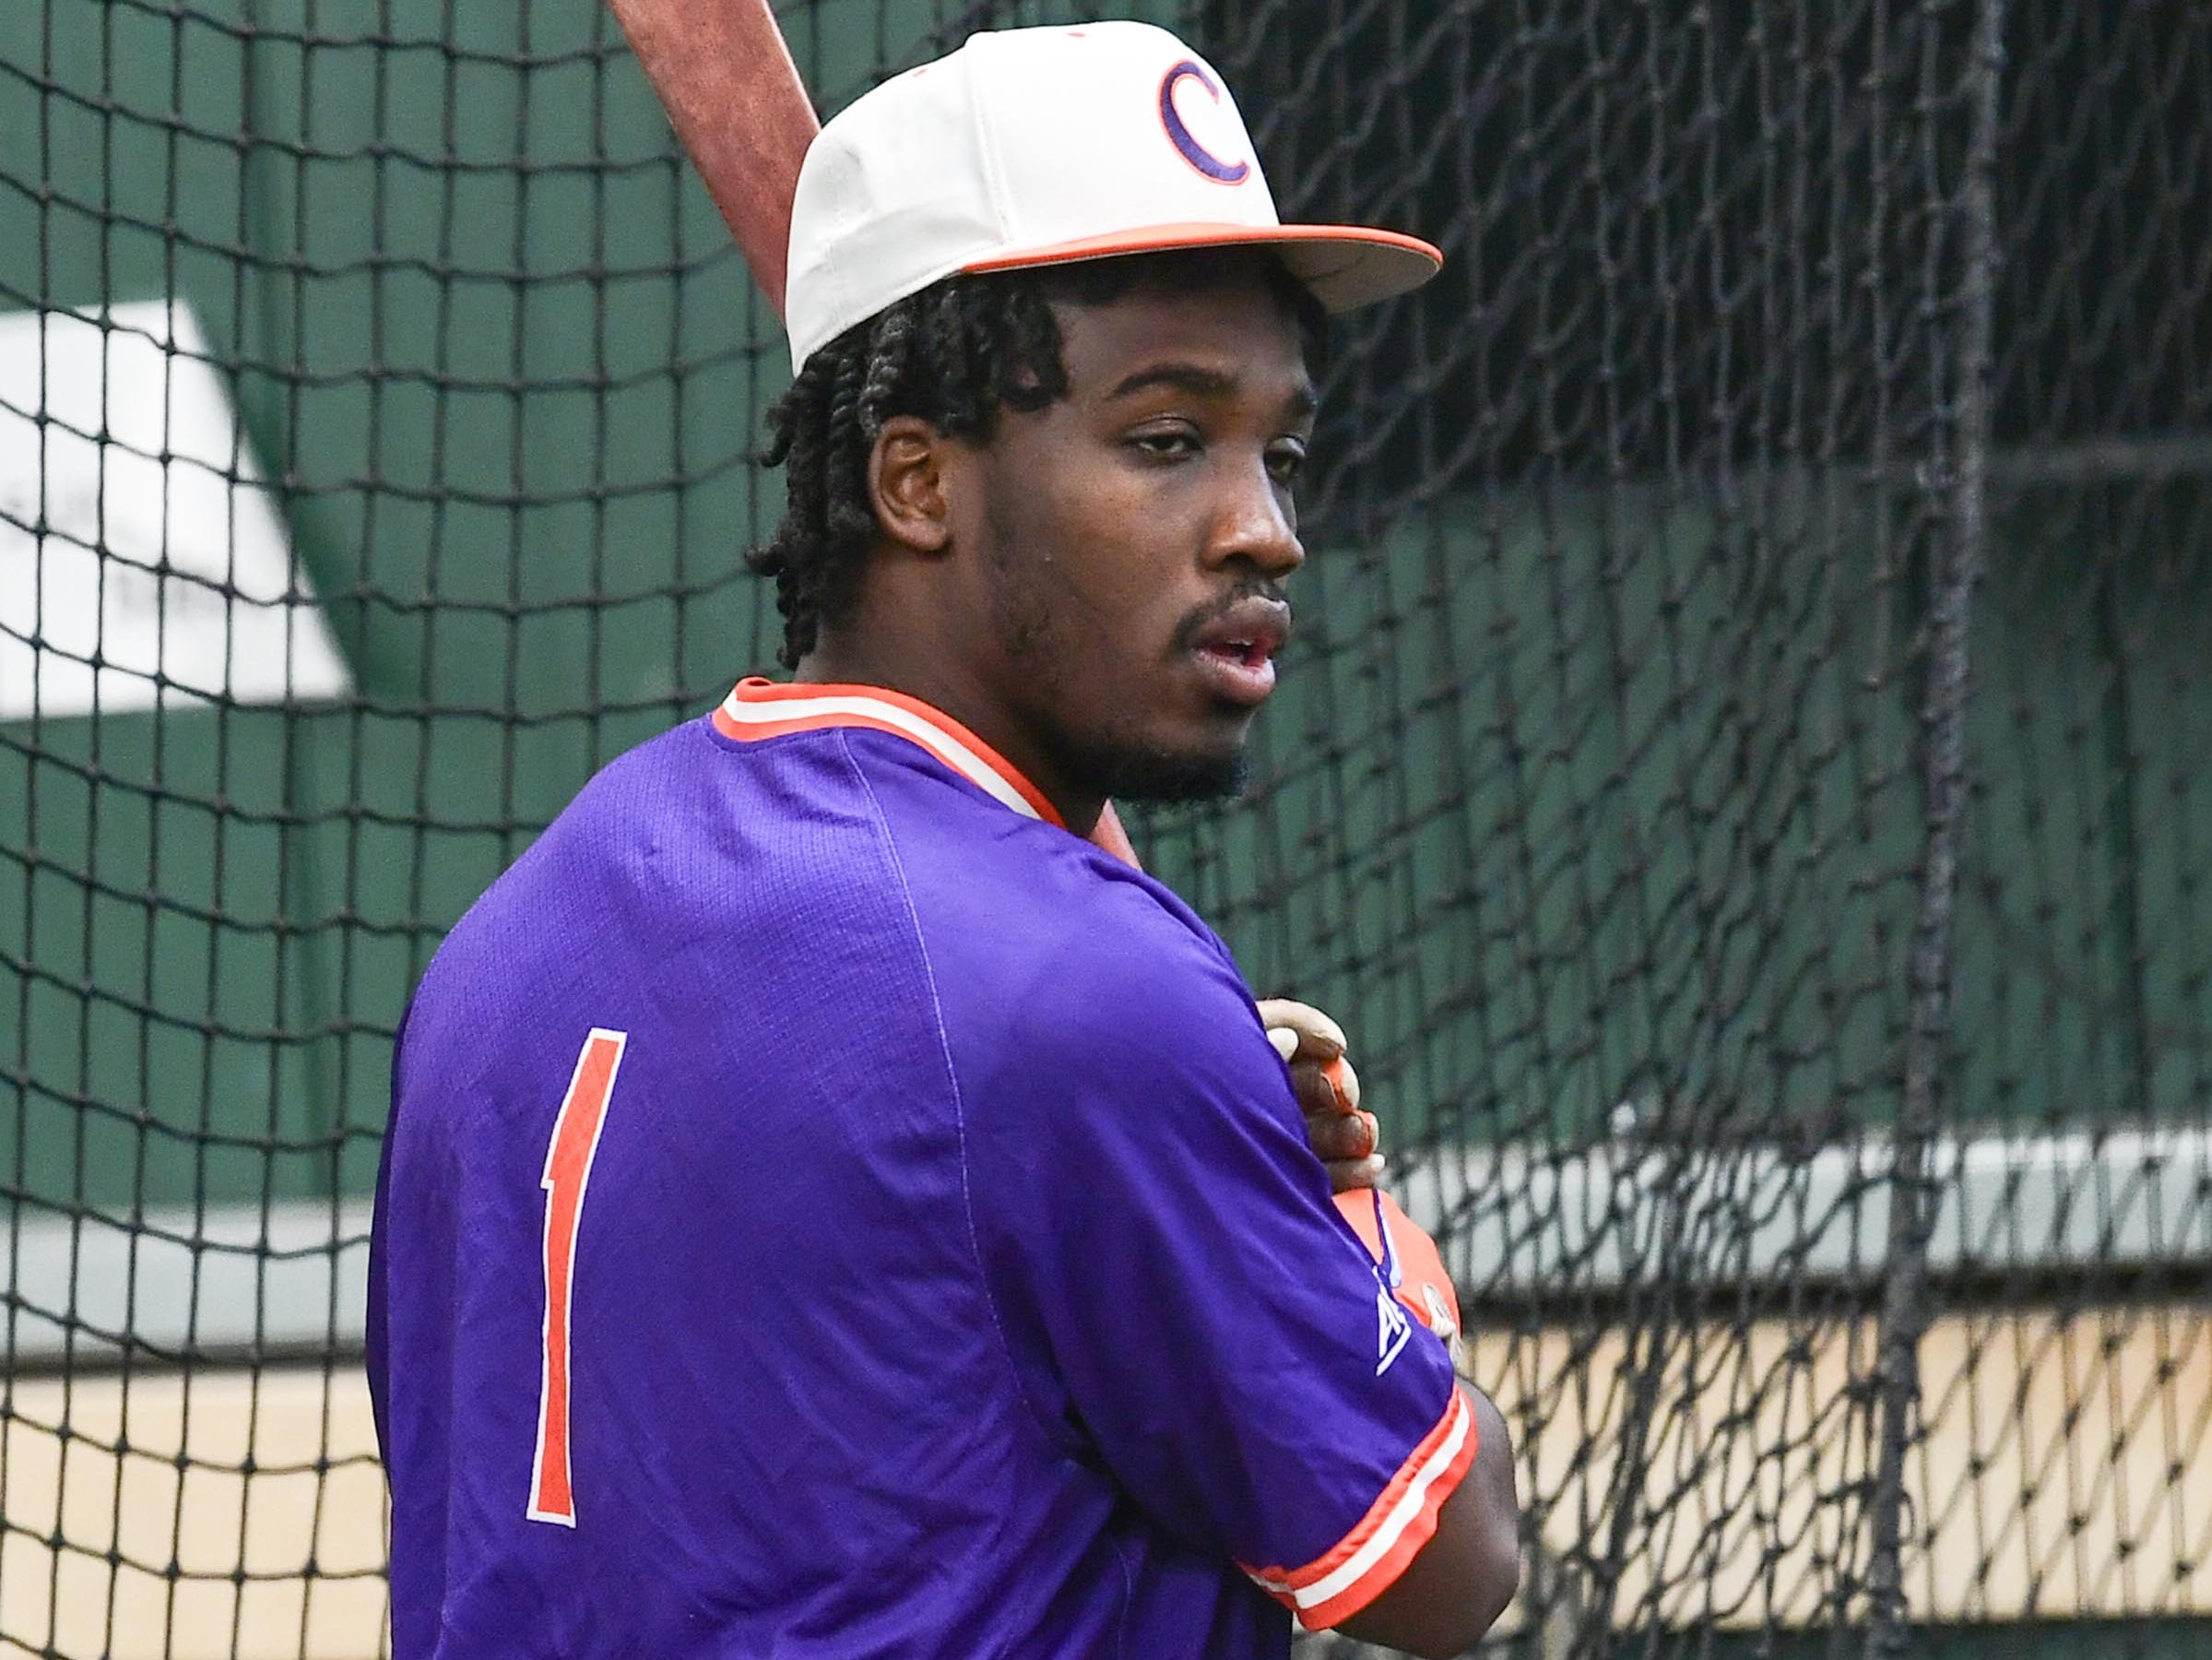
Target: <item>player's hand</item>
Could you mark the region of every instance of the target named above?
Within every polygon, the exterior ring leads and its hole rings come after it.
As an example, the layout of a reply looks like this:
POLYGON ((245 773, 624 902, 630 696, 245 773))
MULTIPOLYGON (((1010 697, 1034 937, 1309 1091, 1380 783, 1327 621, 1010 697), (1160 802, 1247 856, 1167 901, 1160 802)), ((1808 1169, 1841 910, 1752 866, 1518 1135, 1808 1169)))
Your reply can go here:
POLYGON ((1386 1163, 1378 1151, 1378 1122, 1373 1114, 1360 1109, 1360 1081, 1345 1055, 1346 1040, 1343 1030, 1330 1016, 1308 1005, 1287 999, 1263 999, 1257 1004, 1270 1039, 1288 1067, 1295 1094, 1306 1120, 1310 1144, 1328 1170, 1334 1192, 1374 1187, 1386 1163))

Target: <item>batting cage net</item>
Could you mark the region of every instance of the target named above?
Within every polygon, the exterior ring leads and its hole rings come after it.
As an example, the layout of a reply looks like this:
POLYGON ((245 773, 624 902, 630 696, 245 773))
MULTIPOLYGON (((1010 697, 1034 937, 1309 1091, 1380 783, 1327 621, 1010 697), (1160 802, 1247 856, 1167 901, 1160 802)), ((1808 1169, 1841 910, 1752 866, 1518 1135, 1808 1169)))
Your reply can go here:
MULTIPOLYGON (((1292 651, 1245 800, 1139 820, 1146 859, 1225 933, 1256 987, 1317 1002, 1347 1025, 1407 1209, 1437 1230, 1470 1316, 1469 1368, 1516 1431, 1529 1574, 1496 1642, 1522 1654, 2201 1654, 2212 1636, 2212 8, 2196 0, 1220 0, 1162 12, 1237 89, 1285 216, 1378 221, 1441 243, 1441 279, 1337 330, 1292 651)), ((599 0, 38 0, 0 9, 0 1653, 51 1656, 370 1656, 384 1651, 384 1492, 360 1368, 367 1211, 403 1001, 446 928, 600 764, 772 662, 774 611, 739 562, 781 505, 754 456, 788 369, 781 336, 599 0)), ((900 0, 806 0, 783 20, 824 110, 976 29, 1067 14, 900 0)))

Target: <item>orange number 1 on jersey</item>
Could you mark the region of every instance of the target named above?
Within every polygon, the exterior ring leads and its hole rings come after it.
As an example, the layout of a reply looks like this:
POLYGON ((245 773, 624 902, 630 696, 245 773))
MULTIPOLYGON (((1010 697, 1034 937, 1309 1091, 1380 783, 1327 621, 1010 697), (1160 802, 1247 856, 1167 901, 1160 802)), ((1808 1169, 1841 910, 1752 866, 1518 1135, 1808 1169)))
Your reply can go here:
POLYGON ((574 1254, 586 1190, 627 1034, 594 1027, 585 1042, 553 1127, 541 1183, 546 1192, 542 1256, 545 1289, 540 1391, 534 1471, 527 1518, 574 1527, 575 1520, 570 1458, 570 1338, 574 1254))

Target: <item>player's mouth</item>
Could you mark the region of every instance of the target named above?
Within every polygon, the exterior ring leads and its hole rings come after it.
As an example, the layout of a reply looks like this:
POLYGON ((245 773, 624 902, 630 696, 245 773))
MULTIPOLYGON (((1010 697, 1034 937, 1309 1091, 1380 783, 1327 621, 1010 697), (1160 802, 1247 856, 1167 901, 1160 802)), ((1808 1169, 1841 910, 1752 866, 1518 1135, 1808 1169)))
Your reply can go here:
POLYGON ((1239 600, 1196 633, 1190 648, 1208 689, 1222 700, 1252 707, 1266 700, 1276 682, 1273 658, 1287 638, 1290 625, 1290 609, 1281 602, 1254 596, 1239 600))

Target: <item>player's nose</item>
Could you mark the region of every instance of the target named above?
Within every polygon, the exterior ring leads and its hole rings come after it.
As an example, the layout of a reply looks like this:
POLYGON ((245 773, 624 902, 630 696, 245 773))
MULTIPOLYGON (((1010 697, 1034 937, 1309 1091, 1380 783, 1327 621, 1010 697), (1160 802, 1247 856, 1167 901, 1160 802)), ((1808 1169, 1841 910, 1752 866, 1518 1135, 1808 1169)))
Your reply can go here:
POLYGON ((1305 557, 1288 493, 1262 462, 1224 480, 1222 496, 1216 505, 1207 551, 1209 564, 1217 566, 1237 560, 1248 562, 1270 577, 1279 579, 1298 568, 1305 557))

